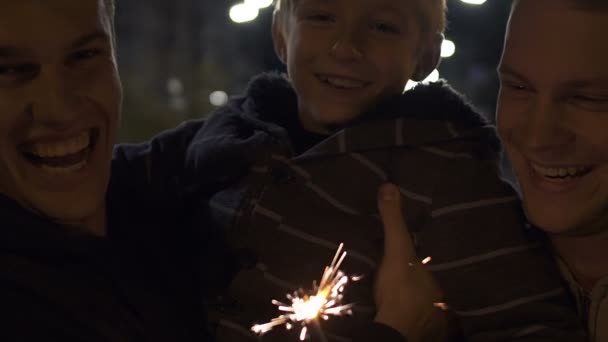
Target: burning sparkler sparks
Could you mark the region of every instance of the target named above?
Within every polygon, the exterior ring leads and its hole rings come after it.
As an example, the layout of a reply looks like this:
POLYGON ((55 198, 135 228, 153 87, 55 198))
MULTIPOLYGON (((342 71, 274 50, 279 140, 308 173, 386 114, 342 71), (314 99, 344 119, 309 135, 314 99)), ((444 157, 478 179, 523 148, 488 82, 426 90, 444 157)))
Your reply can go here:
POLYGON ((264 324, 254 325, 251 329, 254 333, 263 334, 271 330, 276 326, 285 325, 286 329, 290 330, 294 325, 301 326, 300 337, 301 341, 305 340, 308 334, 308 325, 320 318, 324 320, 328 320, 332 316, 352 315, 352 304, 342 304, 344 290, 349 281, 357 281, 361 277, 352 277, 347 275, 339 269, 346 256, 346 251, 342 251, 343 245, 341 243, 330 266, 326 266, 321 278, 319 286, 313 281, 312 295, 308 295, 304 290, 300 289, 286 296, 291 303, 287 304, 274 300, 272 302, 283 314, 264 324))

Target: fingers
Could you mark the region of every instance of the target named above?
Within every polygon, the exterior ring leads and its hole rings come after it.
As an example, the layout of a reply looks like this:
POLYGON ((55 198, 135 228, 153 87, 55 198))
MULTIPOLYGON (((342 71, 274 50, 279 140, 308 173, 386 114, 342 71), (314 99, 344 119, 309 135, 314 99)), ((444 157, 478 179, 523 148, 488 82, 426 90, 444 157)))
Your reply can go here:
POLYGON ((387 183, 380 186, 378 194, 378 207, 384 227, 385 259, 392 260, 401 260, 405 262, 414 258, 416 254, 413 243, 402 212, 401 197, 399 189, 393 184, 387 183))

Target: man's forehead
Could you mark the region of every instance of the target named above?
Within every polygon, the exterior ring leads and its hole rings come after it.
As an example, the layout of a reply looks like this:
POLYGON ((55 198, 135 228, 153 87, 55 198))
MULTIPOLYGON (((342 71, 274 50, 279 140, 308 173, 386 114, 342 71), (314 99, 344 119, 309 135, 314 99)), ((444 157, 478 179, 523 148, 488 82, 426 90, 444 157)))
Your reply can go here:
POLYGON ((566 0, 522 0, 511 16, 507 32, 507 45, 524 45, 531 50, 552 47, 566 51, 576 49, 602 49, 605 45, 605 36, 608 31, 608 12, 581 11, 557 2, 566 0))
POLYGON ((507 70, 513 71, 534 81, 555 84, 567 83, 572 84, 604 84, 608 76, 608 45, 604 44, 605 35, 608 31, 608 12, 601 12, 583 11, 569 7, 567 0, 520 0, 519 4, 514 10, 509 24, 503 56, 501 71, 507 70))
POLYGON ((87 36, 94 35, 100 39, 102 34, 109 37, 111 30, 104 19, 100 0, 51 0, 0 0, 0 49, 18 49, 25 50, 51 48, 68 48, 87 36))

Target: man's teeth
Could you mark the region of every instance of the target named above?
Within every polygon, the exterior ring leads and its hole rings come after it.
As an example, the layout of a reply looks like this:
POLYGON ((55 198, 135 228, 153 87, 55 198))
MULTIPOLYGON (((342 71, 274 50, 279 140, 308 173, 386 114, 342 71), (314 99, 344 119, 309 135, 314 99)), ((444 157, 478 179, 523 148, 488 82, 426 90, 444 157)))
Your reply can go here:
POLYGON ((71 172, 78 171, 83 168, 87 164, 87 160, 82 160, 84 161, 81 161, 76 164, 66 167, 55 167, 43 164, 40 167, 45 171, 51 174, 59 175, 63 174, 67 174, 71 172))
POLYGON ((587 166, 569 167, 563 167, 557 168, 549 167, 545 167, 534 164, 532 164, 532 168, 538 173, 543 176, 553 178, 577 177, 586 174, 591 168, 587 166))
POLYGON ((80 152, 87 148, 89 146, 91 137, 89 131, 82 133, 75 137, 67 140, 47 143, 37 143, 33 144, 31 153, 41 158, 58 157, 62 157, 80 152))
POLYGON ((322 81, 327 83, 335 87, 352 89, 357 88, 361 88, 365 86, 366 82, 357 80, 338 77, 323 76, 319 76, 319 77, 322 81))

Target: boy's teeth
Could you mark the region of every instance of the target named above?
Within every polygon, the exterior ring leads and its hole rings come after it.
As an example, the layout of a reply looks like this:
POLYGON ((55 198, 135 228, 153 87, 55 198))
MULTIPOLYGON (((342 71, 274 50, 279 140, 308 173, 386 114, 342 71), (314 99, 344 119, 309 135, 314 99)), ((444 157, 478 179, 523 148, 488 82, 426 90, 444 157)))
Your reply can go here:
POLYGON ((90 143, 90 134, 88 131, 82 133, 75 137, 67 140, 48 143, 37 143, 33 144, 31 153, 43 158, 54 157, 61 157, 73 154, 81 151, 88 147, 90 143))
POLYGON ((575 167, 563 167, 559 168, 545 167, 538 165, 532 163, 532 168, 538 173, 546 177, 554 177, 552 178, 561 177, 561 178, 568 177, 576 177, 581 175, 585 173, 590 170, 590 167, 585 166, 575 167))
POLYGON ((324 76, 325 77, 321 77, 324 81, 334 86, 344 88, 360 88, 364 86, 365 86, 365 82, 349 79, 336 77, 332 77, 324 76))

